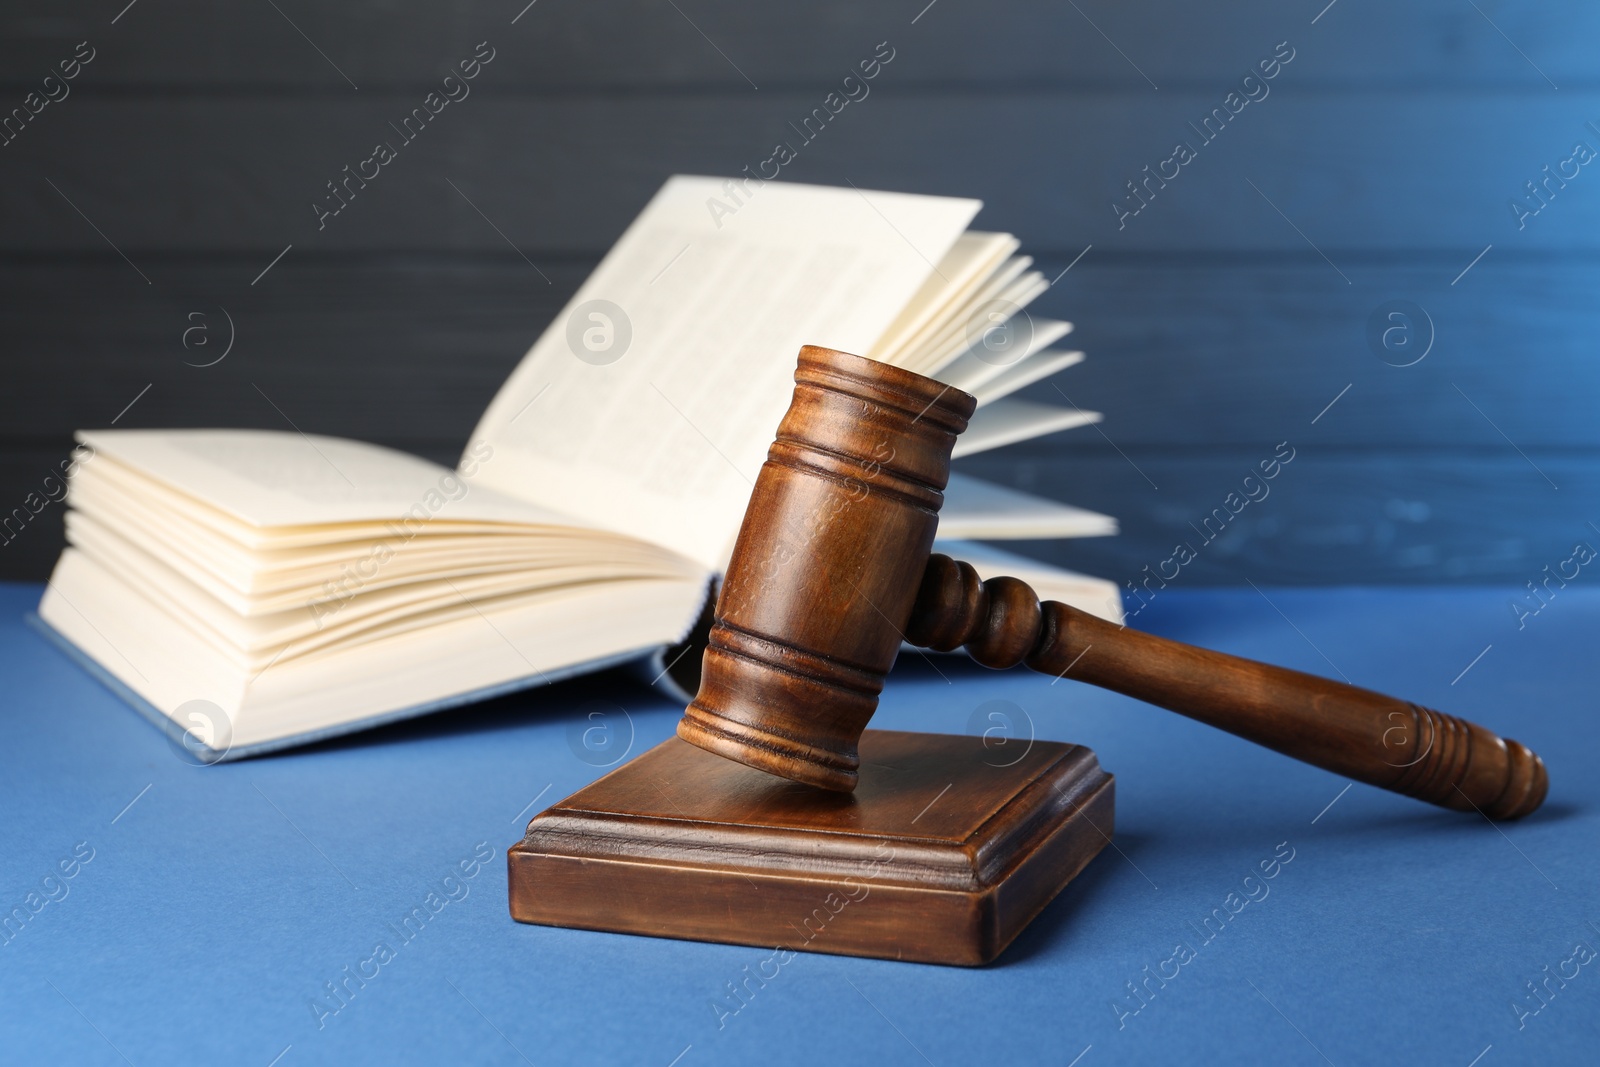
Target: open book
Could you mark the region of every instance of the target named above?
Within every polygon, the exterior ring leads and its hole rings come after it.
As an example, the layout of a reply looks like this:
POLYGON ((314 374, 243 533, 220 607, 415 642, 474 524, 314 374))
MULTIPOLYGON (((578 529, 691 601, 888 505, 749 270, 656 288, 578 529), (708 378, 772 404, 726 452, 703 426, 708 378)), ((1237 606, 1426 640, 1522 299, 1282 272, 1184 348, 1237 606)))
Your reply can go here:
MULTIPOLYGON (((1046 285, 1009 235, 965 232, 980 204, 973 200, 676 176, 660 190, 495 395, 454 470, 370 444, 287 431, 113 430, 81 432, 69 489, 68 542, 38 610, 49 631, 159 726, 190 732, 190 709, 204 703, 208 754, 242 756, 639 658, 683 639, 702 612, 712 579, 729 556, 752 484, 790 396, 795 355, 806 342, 861 353, 941 379, 977 395, 982 406, 957 447, 958 456, 1097 420, 1097 414, 1016 401, 1008 394, 1082 358, 1052 347, 1071 327, 1018 314, 1046 285)), ((942 513, 940 537, 990 539, 1084 536, 1116 532, 1107 517, 957 475, 942 513)), ((1042 594, 1115 618, 1120 610, 1114 586, 1033 563, 1026 576, 1042 594)), ((981 574, 1018 571, 1017 562, 972 548, 981 574)))

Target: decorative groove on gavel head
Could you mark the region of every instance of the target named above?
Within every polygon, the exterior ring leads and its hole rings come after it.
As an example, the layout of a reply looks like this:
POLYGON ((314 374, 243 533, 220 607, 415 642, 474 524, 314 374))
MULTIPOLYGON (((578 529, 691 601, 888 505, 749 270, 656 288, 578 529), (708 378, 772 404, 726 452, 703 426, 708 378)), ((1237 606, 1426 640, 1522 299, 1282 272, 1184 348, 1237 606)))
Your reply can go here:
POLYGON ((678 736, 710 751, 798 781, 849 792, 857 782, 857 743, 875 709, 884 678, 894 661, 934 538, 954 442, 977 406, 972 396, 928 378, 847 353, 807 345, 800 353, 793 398, 757 480, 719 597, 697 696, 678 725, 678 736))

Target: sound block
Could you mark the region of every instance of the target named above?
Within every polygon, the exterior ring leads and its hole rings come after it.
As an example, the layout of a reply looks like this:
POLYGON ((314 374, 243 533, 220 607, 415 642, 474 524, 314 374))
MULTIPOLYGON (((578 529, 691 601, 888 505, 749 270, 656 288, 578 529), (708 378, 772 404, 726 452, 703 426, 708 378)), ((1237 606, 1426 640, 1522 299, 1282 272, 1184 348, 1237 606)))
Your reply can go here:
POLYGON ((834 793, 780 779, 671 738, 531 819, 524 841, 508 850, 511 915, 523 923, 942 964, 979 965, 992 960, 1110 840, 1114 822, 1114 782, 1086 747, 1046 741, 990 743, 979 737, 867 730, 860 739, 860 780, 854 794, 834 793))

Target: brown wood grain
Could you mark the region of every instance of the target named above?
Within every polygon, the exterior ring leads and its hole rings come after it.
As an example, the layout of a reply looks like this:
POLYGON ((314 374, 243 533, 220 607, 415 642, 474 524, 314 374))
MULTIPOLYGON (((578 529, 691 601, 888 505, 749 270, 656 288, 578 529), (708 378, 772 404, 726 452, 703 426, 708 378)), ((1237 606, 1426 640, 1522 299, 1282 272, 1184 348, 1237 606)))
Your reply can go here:
POLYGON ((1492 819, 1517 819, 1540 807, 1549 787, 1543 760, 1518 742, 1501 738, 1482 727, 1421 706, 1344 683, 1179 643, 1111 623, 1061 603, 1040 601, 1025 582, 1004 576, 981 582, 972 566, 935 553, 930 560, 906 636, 914 643, 942 650, 965 646, 978 662, 998 670, 1024 663, 1031 669, 1115 690, 1219 728, 1292 757, 1348 777, 1455 810, 1477 811, 1492 819))
POLYGON ((913 961, 973 965, 991 961, 1105 845, 1114 831, 1114 782, 1085 747, 1036 740, 1020 760, 1008 754, 1003 764, 979 737, 868 730, 861 736, 861 782, 854 793, 827 792, 780 779, 671 739, 538 815, 508 854, 511 913, 516 920, 540 924, 913 961))
POLYGON ((850 354, 809 346, 801 350, 795 396, 756 484, 718 603, 698 693, 677 728, 682 739, 773 774, 829 789, 850 790, 856 784, 856 741, 873 713, 886 674, 902 641, 946 651, 964 647, 983 665, 1002 669, 1024 663, 1034 670, 1100 685, 1197 719, 1316 766, 1442 806, 1510 820, 1539 807, 1549 788, 1544 763, 1526 747, 1454 717, 1360 688, 1151 636, 1053 602, 1042 604, 1028 584, 1006 576, 980 582, 972 566, 929 552, 953 444, 973 408, 972 398, 935 381, 850 354))
POLYGON ((677 727, 680 738, 739 760, 759 750, 763 767, 824 788, 850 790, 856 782, 856 739, 875 710, 884 676, 893 663, 935 532, 953 444, 975 408, 973 397, 928 378, 834 350, 805 346, 800 353, 795 395, 757 480, 724 581, 705 657, 700 690, 677 727))

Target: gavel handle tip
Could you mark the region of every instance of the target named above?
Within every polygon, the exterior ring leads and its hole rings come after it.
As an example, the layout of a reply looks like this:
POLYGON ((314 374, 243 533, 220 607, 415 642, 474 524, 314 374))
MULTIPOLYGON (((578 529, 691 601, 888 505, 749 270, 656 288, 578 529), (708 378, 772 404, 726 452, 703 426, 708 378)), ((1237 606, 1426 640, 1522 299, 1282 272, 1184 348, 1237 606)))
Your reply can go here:
POLYGON ((1546 799, 1549 785, 1548 774, 1543 760, 1526 746, 1512 739, 1505 739, 1508 764, 1507 789, 1491 806, 1483 810, 1487 817, 1498 820, 1512 820, 1521 818, 1537 810, 1546 799))

